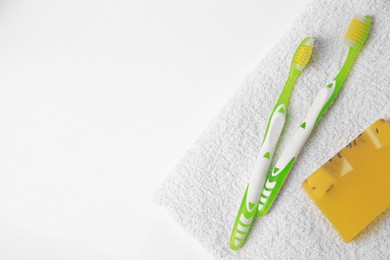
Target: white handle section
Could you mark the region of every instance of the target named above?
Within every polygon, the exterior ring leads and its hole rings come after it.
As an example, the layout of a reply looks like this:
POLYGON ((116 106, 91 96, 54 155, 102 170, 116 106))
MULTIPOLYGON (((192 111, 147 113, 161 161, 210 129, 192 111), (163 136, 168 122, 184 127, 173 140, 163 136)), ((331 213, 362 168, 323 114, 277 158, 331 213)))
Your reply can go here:
POLYGON ((276 145, 280 136, 286 120, 286 107, 283 103, 276 108, 271 116, 268 130, 266 135, 253 171, 248 185, 248 190, 246 203, 246 207, 249 211, 253 209, 249 205, 249 203, 253 203, 257 205, 259 200, 259 197, 262 191, 268 172, 268 171, 276 145))
POLYGON ((272 176, 276 176, 285 168, 292 158, 297 158, 303 146, 310 135, 315 125, 315 123, 321 111, 331 97, 335 89, 335 81, 334 81, 326 87, 322 88, 316 97, 305 119, 300 126, 296 131, 291 140, 283 151, 280 157, 275 166, 274 171, 276 172, 272 172, 272 176))

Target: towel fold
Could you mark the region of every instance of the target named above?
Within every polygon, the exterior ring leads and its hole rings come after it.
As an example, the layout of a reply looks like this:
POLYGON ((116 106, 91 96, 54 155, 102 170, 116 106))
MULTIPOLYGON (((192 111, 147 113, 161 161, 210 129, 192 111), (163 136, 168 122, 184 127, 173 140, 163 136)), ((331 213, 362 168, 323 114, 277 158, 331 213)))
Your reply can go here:
POLYGON ((341 259, 351 258, 364 259, 387 259, 390 255, 390 211, 384 214, 350 244, 345 244, 331 225, 306 195, 301 187, 303 180, 378 118, 390 119, 390 0, 316 0, 309 5, 292 27, 239 88, 235 94, 197 141, 192 149, 187 152, 155 195, 155 200, 167 208, 175 220, 218 259, 255 259, 341 259), (312 60, 299 78, 292 96, 287 124, 276 154, 276 158, 304 117, 320 88, 324 86, 336 75, 347 53, 343 38, 354 14, 374 15, 372 29, 365 47, 357 60, 349 77, 335 102, 310 137, 268 215, 262 218, 257 218, 246 243, 242 249, 235 252, 228 247, 232 228, 246 185, 258 154, 268 118, 285 82, 293 53, 301 40, 308 35, 316 39, 312 60))

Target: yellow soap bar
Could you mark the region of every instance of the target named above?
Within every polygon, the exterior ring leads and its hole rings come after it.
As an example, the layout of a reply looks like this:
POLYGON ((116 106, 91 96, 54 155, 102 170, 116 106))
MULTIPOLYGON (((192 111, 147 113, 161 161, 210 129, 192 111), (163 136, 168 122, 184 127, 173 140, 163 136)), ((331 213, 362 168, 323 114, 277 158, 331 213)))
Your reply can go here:
POLYGON ((382 119, 377 121, 373 124, 354 140, 311 175, 303 182, 303 187, 306 192, 336 229, 345 242, 349 242, 370 223, 385 210, 390 207, 390 124, 382 119))

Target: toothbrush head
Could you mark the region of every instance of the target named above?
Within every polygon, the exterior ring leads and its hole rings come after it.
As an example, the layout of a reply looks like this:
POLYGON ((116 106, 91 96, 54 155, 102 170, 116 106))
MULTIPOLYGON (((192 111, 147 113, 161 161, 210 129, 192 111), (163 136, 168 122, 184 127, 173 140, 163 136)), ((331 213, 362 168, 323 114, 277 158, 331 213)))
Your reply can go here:
POLYGON ((352 20, 345 36, 345 40, 346 42, 350 47, 354 47, 361 48, 364 44, 367 38, 371 28, 371 16, 361 16, 357 15, 359 16, 355 16, 352 20))
POLYGON ((311 37, 306 37, 300 44, 294 54, 292 62, 292 67, 298 70, 303 70, 311 58, 314 41, 311 37))

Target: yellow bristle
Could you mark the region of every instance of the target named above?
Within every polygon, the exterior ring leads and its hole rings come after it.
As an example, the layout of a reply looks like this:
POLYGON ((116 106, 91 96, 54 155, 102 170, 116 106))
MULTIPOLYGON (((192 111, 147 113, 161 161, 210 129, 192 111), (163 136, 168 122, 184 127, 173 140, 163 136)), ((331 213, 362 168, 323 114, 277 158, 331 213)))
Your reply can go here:
POLYGON ((312 50, 314 42, 312 38, 306 37, 308 38, 305 38, 297 49, 294 55, 293 60, 293 64, 296 69, 301 70, 306 66, 310 59, 312 54, 312 50))
POLYGON ((296 64, 304 67, 305 66, 306 66, 310 59, 312 52, 312 46, 309 46, 305 45, 300 47, 295 56, 295 62, 296 64))
POLYGON ((352 19, 352 20, 345 36, 346 37, 346 41, 349 45, 354 46, 355 46, 365 40, 366 36, 367 36, 366 17, 362 17, 358 16, 352 19))

